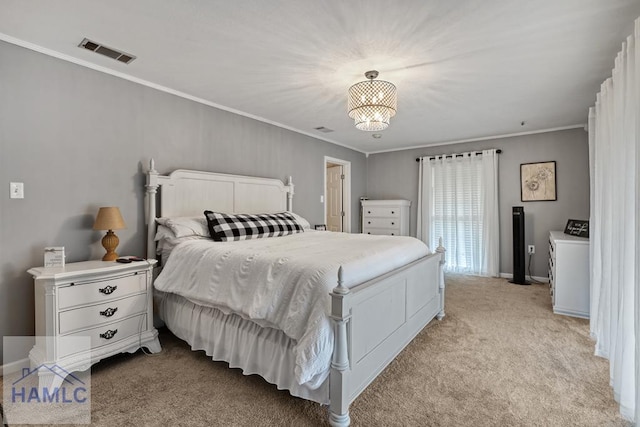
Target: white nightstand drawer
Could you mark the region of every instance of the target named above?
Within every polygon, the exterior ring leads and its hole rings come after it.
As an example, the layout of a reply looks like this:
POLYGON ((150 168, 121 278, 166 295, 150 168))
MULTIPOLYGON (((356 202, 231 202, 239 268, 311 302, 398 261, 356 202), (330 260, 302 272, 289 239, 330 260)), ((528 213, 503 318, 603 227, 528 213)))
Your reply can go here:
POLYGON ((383 207, 377 206, 375 207, 365 207, 363 213, 364 217, 368 219, 370 217, 383 217, 400 218, 400 209, 396 207, 383 207))
POLYGON ((78 330, 84 329, 115 321, 136 314, 144 313, 147 309, 148 299, 146 292, 130 297, 111 301, 101 304, 59 312, 59 334, 66 334, 78 330))
POLYGON ((58 349, 58 357, 64 357, 72 354, 86 351, 98 348, 105 345, 113 343, 131 336, 139 334, 147 329, 147 324, 146 313, 138 316, 132 317, 110 324, 66 335, 64 337, 71 337, 75 336, 82 337, 86 336, 90 338, 87 343, 75 343, 60 345, 58 349))
POLYGON ((111 300, 133 294, 146 291, 147 276, 145 272, 138 272, 140 273, 123 276, 104 279, 93 282, 83 282, 59 288, 58 295, 58 305, 59 309, 63 309, 85 304, 98 303, 111 300))
POLYGON ((398 229, 386 228, 373 228, 365 227, 363 230, 363 234, 380 235, 398 236, 400 234, 398 229))
POLYGON ((400 221, 396 218, 370 218, 366 217, 363 221, 365 228, 383 228, 394 229, 398 231, 400 230, 400 221))

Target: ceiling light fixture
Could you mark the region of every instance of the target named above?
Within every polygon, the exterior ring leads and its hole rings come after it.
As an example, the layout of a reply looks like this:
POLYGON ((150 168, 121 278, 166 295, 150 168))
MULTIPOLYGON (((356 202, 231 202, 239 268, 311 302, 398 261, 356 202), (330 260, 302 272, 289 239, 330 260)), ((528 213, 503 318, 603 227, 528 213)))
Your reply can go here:
POLYGON ((365 72, 365 76, 368 80, 357 83, 350 87, 348 91, 348 113, 350 118, 354 119, 356 128, 365 131, 380 131, 385 129, 389 126, 390 118, 395 116, 397 108, 397 94, 395 85, 389 82, 380 80, 375 80, 379 74, 378 71, 373 70, 365 72))

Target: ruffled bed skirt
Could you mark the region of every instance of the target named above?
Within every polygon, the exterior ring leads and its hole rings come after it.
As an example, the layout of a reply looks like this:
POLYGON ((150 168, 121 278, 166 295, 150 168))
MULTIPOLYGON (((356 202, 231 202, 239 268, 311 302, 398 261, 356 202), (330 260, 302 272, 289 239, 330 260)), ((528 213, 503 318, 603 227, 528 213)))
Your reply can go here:
POLYGON ((192 351, 202 350, 214 360, 228 362, 231 368, 240 368, 245 375, 258 374, 268 382, 276 385, 278 389, 288 390, 291 395, 323 404, 329 404, 328 378, 315 390, 304 384, 300 385, 296 382, 294 373, 295 357, 293 350, 295 343, 280 330, 262 327, 235 314, 227 315, 217 309, 198 305, 178 295, 154 290, 156 312, 173 334, 190 344, 192 351))

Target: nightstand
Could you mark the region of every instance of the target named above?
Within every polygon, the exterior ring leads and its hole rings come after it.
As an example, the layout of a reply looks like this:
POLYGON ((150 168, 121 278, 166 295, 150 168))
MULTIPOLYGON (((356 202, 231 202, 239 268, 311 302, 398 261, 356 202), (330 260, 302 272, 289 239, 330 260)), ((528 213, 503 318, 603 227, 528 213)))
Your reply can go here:
MULTIPOLYGON (((35 313, 36 343, 29 355, 31 367, 58 365, 68 372, 85 370, 102 359, 121 352, 134 352, 143 346, 153 353, 161 351, 157 330, 153 326, 152 286, 153 270, 156 260, 147 260, 128 264, 100 261, 90 261, 67 264, 63 267, 33 268, 27 271, 35 278, 35 313), (89 337, 79 342, 72 337, 89 337)), ((59 375, 48 375, 42 369, 39 378, 40 386, 58 387, 63 380, 59 375)))

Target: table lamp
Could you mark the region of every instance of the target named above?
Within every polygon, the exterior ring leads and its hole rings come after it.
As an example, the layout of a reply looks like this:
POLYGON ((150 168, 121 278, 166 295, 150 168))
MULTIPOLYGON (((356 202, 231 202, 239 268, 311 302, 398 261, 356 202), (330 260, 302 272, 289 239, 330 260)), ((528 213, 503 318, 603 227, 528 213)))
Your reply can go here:
POLYGON ((124 229, 126 226, 118 207, 100 207, 93 227, 94 230, 108 230, 106 235, 102 239, 102 244, 106 251, 106 253, 102 259, 104 261, 113 261, 119 257, 115 251, 119 243, 119 239, 113 231, 113 230, 124 229))

